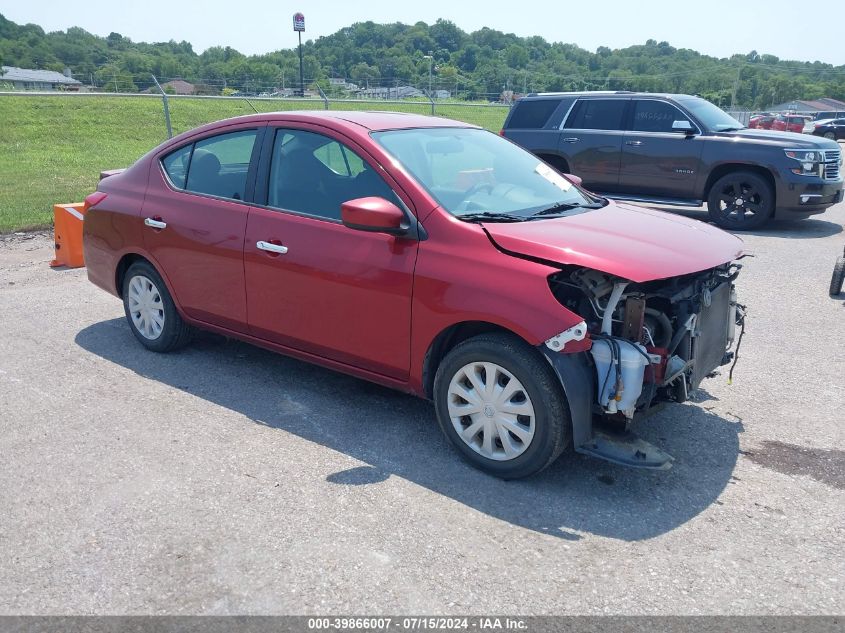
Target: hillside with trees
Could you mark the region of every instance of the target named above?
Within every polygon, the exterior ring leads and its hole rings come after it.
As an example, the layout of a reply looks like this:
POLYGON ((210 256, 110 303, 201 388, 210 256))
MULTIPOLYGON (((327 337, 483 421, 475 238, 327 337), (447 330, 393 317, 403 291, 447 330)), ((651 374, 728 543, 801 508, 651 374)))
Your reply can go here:
MULTIPOLYGON (((426 90, 429 85, 429 54, 433 55, 432 88, 446 90, 462 99, 498 99, 504 91, 516 92, 607 89, 696 93, 722 106, 762 109, 769 105, 799 98, 812 99, 824 96, 845 99, 845 67, 816 62, 788 61, 754 51, 721 59, 653 40, 618 50, 602 45, 594 53, 568 43, 551 43, 540 37, 521 37, 486 28, 468 34, 446 19, 435 23, 393 24, 358 23, 304 44, 304 72, 309 85, 318 84, 327 94, 339 94, 329 79, 337 76, 362 87, 412 85, 426 90)), ((218 94, 224 89, 255 93, 298 85, 299 62, 295 48, 248 57, 229 47, 212 47, 198 54, 188 42, 141 43, 114 33, 102 38, 77 27, 48 34, 36 24, 19 25, 0 16, 0 64, 62 71, 69 67, 77 79, 102 91, 133 92, 150 88, 153 74, 163 81, 179 77, 198 86, 199 93, 218 94)))

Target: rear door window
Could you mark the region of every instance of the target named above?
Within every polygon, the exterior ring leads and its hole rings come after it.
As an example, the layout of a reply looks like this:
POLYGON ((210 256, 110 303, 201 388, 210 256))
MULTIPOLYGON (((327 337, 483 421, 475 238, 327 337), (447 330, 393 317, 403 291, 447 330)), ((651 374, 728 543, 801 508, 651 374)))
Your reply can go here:
POLYGON ((621 130, 624 112, 629 100, 625 99, 584 99, 577 102, 567 120, 565 128, 572 129, 615 130, 621 130))
POLYGON ((254 147, 257 134, 257 130, 245 130, 220 135, 204 139, 195 143, 188 170, 185 188, 189 191, 242 201, 244 197, 248 170, 254 147))
POLYGON ((177 188, 184 189, 193 145, 191 144, 176 150, 167 155, 162 161, 164 169, 171 183, 177 188))

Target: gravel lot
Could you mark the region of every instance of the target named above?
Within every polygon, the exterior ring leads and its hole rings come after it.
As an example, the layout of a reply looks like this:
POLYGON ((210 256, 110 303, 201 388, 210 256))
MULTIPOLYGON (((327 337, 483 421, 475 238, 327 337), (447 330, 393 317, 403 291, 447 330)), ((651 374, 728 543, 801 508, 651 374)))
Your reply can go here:
POLYGON ((743 236, 754 253, 739 279, 740 299, 750 307, 749 323, 732 387, 723 376, 705 382, 697 402, 669 407, 636 427, 639 434, 677 457, 674 469, 656 473, 626 469, 581 456, 569 456, 530 481, 502 482, 464 466, 442 438, 429 403, 217 336, 204 335, 184 352, 163 356, 145 352, 129 333, 119 301, 88 283, 84 270, 50 270, 51 236, 36 234, 0 237, 0 306, 4 335, 0 361, 0 614, 454 613, 573 614, 840 614, 845 612, 845 454, 842 450, 845 401, 845 295, 830 300, 826 292, 834 262, 844 246, 845 203, 822 216, 743 236))

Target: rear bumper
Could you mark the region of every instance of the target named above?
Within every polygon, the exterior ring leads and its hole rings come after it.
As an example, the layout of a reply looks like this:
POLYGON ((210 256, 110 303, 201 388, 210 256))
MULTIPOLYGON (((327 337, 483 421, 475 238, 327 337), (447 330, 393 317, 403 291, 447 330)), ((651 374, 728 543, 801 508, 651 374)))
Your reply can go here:
POLYGON ((801 177, 783 181, 777 191, 777 208, 774 216, 781 219, 799 218, 821 213, 831 206, 843 201, 843 180, 827 181, 816 180, 809 182, 801 177))

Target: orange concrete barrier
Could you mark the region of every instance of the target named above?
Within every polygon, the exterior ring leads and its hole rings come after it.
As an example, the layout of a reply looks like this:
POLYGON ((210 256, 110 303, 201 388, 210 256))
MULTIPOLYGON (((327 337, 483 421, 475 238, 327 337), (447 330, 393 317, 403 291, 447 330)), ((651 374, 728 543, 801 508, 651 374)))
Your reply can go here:
POLYGON ((54 204, 54 233, 55 257, 50 263, 50 267, 64 266, 76 268, 85 266, 82 245, 83 223, 85 211, 83 203, 74 203, 72 204, 54 204))

